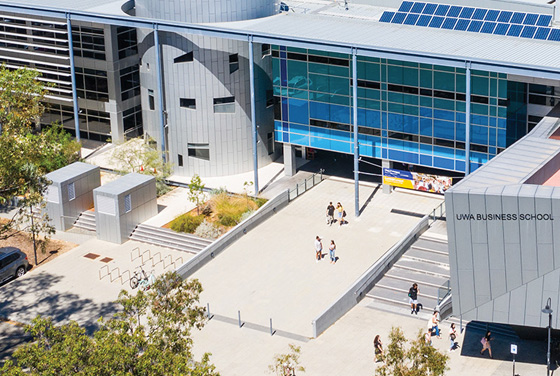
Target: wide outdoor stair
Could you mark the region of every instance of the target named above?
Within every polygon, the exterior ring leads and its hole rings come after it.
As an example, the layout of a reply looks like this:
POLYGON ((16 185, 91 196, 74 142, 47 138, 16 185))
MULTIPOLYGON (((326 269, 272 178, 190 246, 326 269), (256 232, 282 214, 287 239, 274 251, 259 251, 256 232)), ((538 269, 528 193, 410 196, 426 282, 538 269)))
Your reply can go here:
POLYGON ((133 231, 130 236, 130 239, 146 243, 165 247, 196 254, 207 246, 212 243, 212 241, 189 234, 178 233, 169 229, 142 224, 139 224, 133 231))
POLYGON ((74 224, 74 228, 75 227, 91 231, 96 231, 96 223, 95 212, 91 210, 86 211, 82 212, 74 224))
POLYGON ((403 255, 390 269, 385 275, 366 296, 374 301, 401 309, 410 307, 408 292, 413 283, 417 283, 419 287, 418 302, 422 304, 427 313, 436 307, 438 303, 438 294, 442 298, 446 291, 442 286, 447 286, 449 279, 449 262, 447 242, 439 237, 431 237, 429 232, 423 234, 403 255))

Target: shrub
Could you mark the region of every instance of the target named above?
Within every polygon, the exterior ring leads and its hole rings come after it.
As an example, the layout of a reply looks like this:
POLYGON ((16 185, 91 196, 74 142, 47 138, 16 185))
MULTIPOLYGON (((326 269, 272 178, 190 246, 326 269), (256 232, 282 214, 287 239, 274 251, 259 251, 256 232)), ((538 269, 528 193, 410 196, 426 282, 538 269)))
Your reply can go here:
POLYGON ((239 222, 242 222, 248 218, 252 215, 253 215, 255 211, 253 210, 249 210, 245 212, 240 216, 239 222))
POLYGON ((256 197, 258 198, 253 198, 253 200, 257 205, 258 208, 262 207, 268 200, 263 198, 260 198, 256 197))
POLYGON ((240 220, 241 215, 235 216, 237 215, 227 214, 223 214, 219 215, 219 223, 223 225, 224 226, 233 226, 237 225, 240 220))
POLYGON ((207 217, 211 215, 213 211, 211 206, 209 204, 205 204, 201 209, 201 214, 207 217))
POLYGON ((212 189, 210 193, 211 196, 215 196, 219 195, 223 193, 227 193, 227 188, 225 187, 219 187, 221 188, 212 189))
POLYGON ((170 225, 171 229, 177 232, 194 233, 198 226, 202 223, 204 219, 204 215, 192 216, 187 214, 183 214, 172 221, 170 225))
POLYGON ((194 231, 194 235, 204 238, 209 239, 216 239, 221 236, 221 232, 220 228, 215 225, 214 224, 209 222, 205 219, 197 228, 195 232, 194 231))

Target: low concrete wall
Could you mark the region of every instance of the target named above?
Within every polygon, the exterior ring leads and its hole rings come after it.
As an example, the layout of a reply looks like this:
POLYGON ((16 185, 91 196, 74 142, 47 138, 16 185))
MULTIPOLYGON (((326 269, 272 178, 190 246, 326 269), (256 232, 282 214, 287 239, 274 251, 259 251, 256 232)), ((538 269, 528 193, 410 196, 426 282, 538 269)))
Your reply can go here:
POLYGON ((285 207, 289 202, 289 191, 286 190, 267 202, 249 218, 237 225, 227 233, 209 245, 184 264, 177 268, 176 272, 184 279, 189 277, 233 243, 248 232, 273 215, 279 210, 285 207))
POLYGON ((339 297, 335 302, 316 318, 312 321, 313 331, 313 337, 316 338, 362 300, 366 293, 373 288, 375 284, 379 281, 390 268, 429 226, 429 215, 425 215, 421 220, 414 228, 389 250, 352 284, 350 288, 339 297))

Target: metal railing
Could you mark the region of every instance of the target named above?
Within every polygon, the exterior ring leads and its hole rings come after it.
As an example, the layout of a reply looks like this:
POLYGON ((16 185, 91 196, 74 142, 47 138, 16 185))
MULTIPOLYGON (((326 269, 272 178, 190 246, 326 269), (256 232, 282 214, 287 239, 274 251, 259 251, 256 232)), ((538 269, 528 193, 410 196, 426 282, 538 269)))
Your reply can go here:
POLYGON ((447 296, 451 293, 450 280, 448 280, 438 288, 437 304, 439 305, 447 296))
POLYGON ((324 169, 320 169, 319 172, 315 173, 310 177, 296 184, 296 188, 289 190, 289 199, 290 201, 296 198, 319 183, 323 180, 323 175, 324 169))
POLYGON ((433 209, 431 213, 429 214, 430 224, 431 225, 437 221, 438 220, 445 220, 445 201, 442 201, 437 207, 433 209))

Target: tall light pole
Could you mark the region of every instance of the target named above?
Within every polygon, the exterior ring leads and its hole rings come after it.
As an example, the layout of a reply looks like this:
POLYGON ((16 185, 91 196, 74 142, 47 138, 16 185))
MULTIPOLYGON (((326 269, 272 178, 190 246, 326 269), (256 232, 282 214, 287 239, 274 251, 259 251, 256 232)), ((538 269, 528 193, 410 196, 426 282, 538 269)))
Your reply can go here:
POLYGON ((542 313, 547 314, 549 315, 548 336, 548 342, 547 361, 547 376, 550 376, 550 357, 551 337, 551 333, 552 315, 553 311, 551 308, 551 299, 550 296, 547 300, 546 306, 542 309, 542 313))

